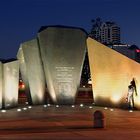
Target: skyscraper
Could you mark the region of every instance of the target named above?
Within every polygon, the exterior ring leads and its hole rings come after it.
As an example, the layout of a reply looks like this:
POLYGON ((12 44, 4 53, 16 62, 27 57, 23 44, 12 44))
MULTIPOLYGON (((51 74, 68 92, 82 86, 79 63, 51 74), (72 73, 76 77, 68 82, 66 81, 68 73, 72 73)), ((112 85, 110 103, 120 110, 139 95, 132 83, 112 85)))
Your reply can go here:
POLYGON ((95 19, 97 20, 92 20, 93 24, 91 31, 89 35, 92 39, 93 38, 98 41, 106 45, 115 44, 120 44, 120 27, 114 22, 106 21, 108 22, 102 22, 100 18, 95 19))

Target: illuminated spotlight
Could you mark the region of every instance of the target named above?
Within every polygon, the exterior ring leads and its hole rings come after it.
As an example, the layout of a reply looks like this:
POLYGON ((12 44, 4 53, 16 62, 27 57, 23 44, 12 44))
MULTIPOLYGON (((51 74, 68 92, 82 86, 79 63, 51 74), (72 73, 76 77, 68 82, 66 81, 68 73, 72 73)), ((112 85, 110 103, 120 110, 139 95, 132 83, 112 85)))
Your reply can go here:
POLYGON ((23 85, 22 83, 21 88, 24 89, 25 87, 24 83, 23 85))
POLYGON ((26 106, 25 108, 24 106, 23 110, 27 110, 26 106))
POLYGON ((57 109, 59 106, 60 105, 56 105, 57 109))
POLYGON ((81 104, 80 103, 80 107, 83 107, 85 105, 81 104))
POLYGON ((114 111, 114 109, 110 109, 110 111, 114 111))
POLYGON ((22 109, 17 109, 17 112, 20 112, 21 110, 22 109))
POLYGON ((90 109, 94 107, 90 106, 89 106, 90 109))
POLYGON ((48 106, 46 105, 42 105, 46 108, 48 106))
POLYGON ((5 105, 8 106, 10 106, 10 104, 5 105))
POLYGON ((107 110, 109 108, 106 107, 103 109, 107 110))
POLYGON ((1 110, 2 113, 5 113, 7 111, 5 110, 1 110))
POLYGON ((25 102, 26 105, 28 105, 28 102, 25 102))
POLYGON ((70 106, 73 108, 76 106, 74 105, 70 106))
POLYGON ((52 106, 49 104, 47 104, 47 106, 52 106))
POLYGON ((133 112, 133 110, 129 110, 129 112, 133 112))
POLYGON ((88 79, 88 84, 92 84, 91 78, 89 81, 88 79))
POLYGON ((33 108, 31 107, 33 106, 28 106, 29 109, 33 108))

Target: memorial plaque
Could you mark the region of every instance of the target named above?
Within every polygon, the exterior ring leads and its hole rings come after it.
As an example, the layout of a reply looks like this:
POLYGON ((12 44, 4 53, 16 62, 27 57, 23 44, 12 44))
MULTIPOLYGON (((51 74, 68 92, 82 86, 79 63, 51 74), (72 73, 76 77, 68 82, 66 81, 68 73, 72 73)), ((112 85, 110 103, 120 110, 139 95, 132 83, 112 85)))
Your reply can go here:
POLYGON ((128 86, 134 77, 136 83, 137 95, 134 92, 134 101, 135 107, 140 108, 140 64, 117 52, 98 42, 93 39, 89 38, 87 40, 87 44, 90 68, 92 81, 93 91, 95 103, 97 105, 107 106, 114 107, 125 107, 129 104, 126 101, 128 90, 128 86))
POLYGON ((33 40, 22 43, 17 56, 20 62, 20 69, 23 80, 25 84, 26 91, 26 95, 27 93, 29 103, 34 104, 44 104, 45 98, 45 77, 43 69, 42 60, 41 62, 40 52, 38 47, 38 43, 36 39, 33 39, 33 40))
POLYGON ((75 101, 77 89, 80 83, 81 73, 86 50, 86 34, 83 30, 75 28, 57 27, 47 27, 47 28, 40 32, 38 35, 39 42, 41 53, 45 74, 48 89, 51 97, 54 103, 59 104, 73 104, 75 101))

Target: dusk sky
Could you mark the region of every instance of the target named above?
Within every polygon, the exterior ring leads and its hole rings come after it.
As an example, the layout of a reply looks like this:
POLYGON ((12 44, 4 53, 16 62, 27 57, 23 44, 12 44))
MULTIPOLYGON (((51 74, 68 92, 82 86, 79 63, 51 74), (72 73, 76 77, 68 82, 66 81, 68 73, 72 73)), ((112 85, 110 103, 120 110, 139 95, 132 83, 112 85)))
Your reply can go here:
POLYGON ((140 0, 0 0, 0 58, 6 58, 4 59, 16 57, 17 52, 20 45, 20 43, 33 39, 37 36, 37 32, 41 26, 46 25, 62 25, 78 27, 84 28, 88 33, 92 26, 91 19, 95 19, 99 17, 104 21, 114 21, 120 26, 121 30, 121 43, 135 44, 140 47, 140 0))

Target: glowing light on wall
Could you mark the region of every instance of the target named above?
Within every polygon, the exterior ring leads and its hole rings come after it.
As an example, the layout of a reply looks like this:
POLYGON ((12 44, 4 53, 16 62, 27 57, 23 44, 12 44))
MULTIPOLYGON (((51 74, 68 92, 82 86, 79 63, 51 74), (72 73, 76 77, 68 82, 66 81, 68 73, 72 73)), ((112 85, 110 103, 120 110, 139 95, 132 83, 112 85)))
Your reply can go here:
POLYGON ((118 103, 119 102, 121 98, 119 94, 118 96, 117 92, 115 95, 112 95, 111 100, 113 103, 118 103))

